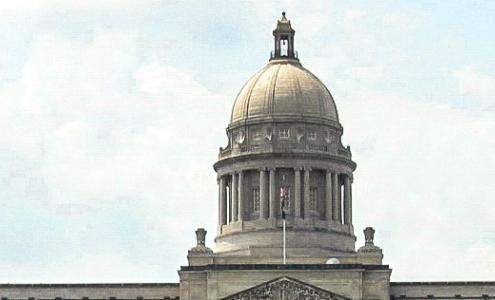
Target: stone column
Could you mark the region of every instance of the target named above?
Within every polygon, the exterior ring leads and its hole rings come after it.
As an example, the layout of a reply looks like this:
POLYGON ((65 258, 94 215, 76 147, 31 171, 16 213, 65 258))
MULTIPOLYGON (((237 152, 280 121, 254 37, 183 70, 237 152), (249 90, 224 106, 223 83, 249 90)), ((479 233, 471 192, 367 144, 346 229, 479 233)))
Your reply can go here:
POLYGON ((227 202, 226 183, 225 179, 222 175, 219 179, 219 225, 226 225, 227 223, 227 202))
POLYGON ((268 186, 266 170, 267 169, 263 168, 260 171, 260 219, 267 219, 268 213, 268 189, 267 191, 268 186))
POLYGON ((342 196, 343 188, 343 184, 341 180, 341 176, 339 174, 338 185, 339 189, 337 190, 339 191, 338 198, 338 213, 339 219, 341 224, 343 224, 343 206, 342 202, 343 202, 342 196))
POLYGON ((239 221, 243 221, 244 209, 244 199, 243 180, 244 174, 243 176, 243 171, 240 171, 238 175, 238 215, 237 220, 239 221))
POLYGON ((234 171, 234 173, 232 173, 231 184, 231 188, 232 200, 231 205, 232 203, 231 212, 231 222, 236 221, 237 221, 238 211, 238 193, 237 184, 238 182, 237 175, 234 171))
POLYGON ((294 191, 294 204, 295 218, 300 218, 301 216, 301 168, 297 166, 294 170, 295 174, 294 191))
POLYGON ((269 171, 269 201, 270 205, 269 214, 270 219, 271 219, 275 220, 277 216, 278 206, 277 195, 275 177, 275 172, 276 172, 275 168, 270 168, 269 171))
POLYGON ((231 197, 231 185, 230 176, 228 175, 225 176, 226 184, 226 200, 227 204, 226 209, 226 223, 229 224, 230 224, 231 220, 231 197))
POLYGON ((326 173, 326 189, 325 194, 326 202, 325 200, 326 220, 330 222, 333 218, 332 211, 333 213, 332 205, 333 207, 332 195, 333 191, 332 190, 332 175, 331 171, 327 170, 326 173))
POLYGON ((352 210, 353 204, 352 189, 353 179, 353 175, 351 175, 350 182, 349 190, 350 200, 349 206, 350 208, 349 218, 351 226, 353 223, 353 219, 352 214, 353 208, 352 210))
POLYGON ((340 195, 339 197, 340 192, 340 188, 338 178, 338 173, 333 171, 332 176, 332 180, 333 182, 332 187, 333 193, 332 197, 333 203, 332 210, 333 216, 333 220, 338 221, 340 222, 341 218, 339 214, 340 208, 340 195))
POLYGON ((310 174, 311 169, 307 167, 305 168, 304 169, 304 217, 305 219, 309 219, 310 215, 310 174))
POLYGON ((350 175, 345 175, 344 182, 344 224, 352 224, 352 219, 351 221, 352 216, 351 205, 351 184, 350 175))

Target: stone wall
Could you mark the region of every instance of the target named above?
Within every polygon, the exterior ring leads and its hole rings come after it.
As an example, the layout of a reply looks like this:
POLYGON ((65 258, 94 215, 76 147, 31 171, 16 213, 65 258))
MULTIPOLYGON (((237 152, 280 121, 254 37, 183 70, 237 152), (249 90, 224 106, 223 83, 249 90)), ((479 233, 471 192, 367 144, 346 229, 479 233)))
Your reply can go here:
POLYGON ((181 280, 181 300, 205 299, 212 300, 222 299, 269 281, 286 276, 347 298, 358 300, 371 299, 389 300, 389 280, 391 270, 386 266, 370 266, 347 264, 349 265, 268 265, 254 264, 252 265, 216 265, 188 267, 182 267, 179 272, 181 280))
POLYGON ((141 284, 0 284, 0 296, 3 300, 10 299, 27 299, 31 298, 38 299, 95 299, 141 299, 145 300, 158 299, 178 299, 179 295, 179 283, 154 283, 146 284, 141 284))
POLYGON ((483 295, 488 295, 492 300, 495 296, 495 281, 491 282, 476 282, 471 282, 392 282, 390 286, 390 296, 396 299, 404 298, 411 299, 417 297, 422 299, 431 298, 456 299, 461 299, 464 297, 476 297, 481 299, 483 295))

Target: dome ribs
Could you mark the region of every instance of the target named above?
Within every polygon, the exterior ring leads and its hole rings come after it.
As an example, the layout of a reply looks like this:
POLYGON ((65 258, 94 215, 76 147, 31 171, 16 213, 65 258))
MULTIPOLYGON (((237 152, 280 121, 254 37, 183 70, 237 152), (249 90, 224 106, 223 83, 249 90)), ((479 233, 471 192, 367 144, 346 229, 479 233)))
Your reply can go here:
POLYGON ((249 80, 238 95, 234 107, 232 114, 231 123, 244 122, 248 120, 263 120, 277 118, 295 117, 306 120, 313 119, 325 119, 330 122, 339 122, 336 106, 332 96, 323 83, 314 75, 309 71, 303 68, 299 62, 288 59, 281 59, 277 60, 273 60, 263 69, 249 80))
POLYGON ((257 84, 259 80, 265 72, 267 68, 266 66, 261 72, 259 72, 257 77, 253 78, 253 82, 254 81, 249 87, 248 93, 245 96, 244 102, 245 106, 243 108, 242 113, 243 111, 243 116, 241 117, 247 118, 249 117, 250 109, 250 102, 252 95, 252 93, 257 84))
POLYGON ((311 79, 310 74, 309 76, 304 68, 300 70, 304 72, 300 72, 302 76, 300 76, 303 83, 303 85, 301 85, 301 93, 302 95, 301 100, 304 104, 304 109, 303 114, 306 115, 312 115, 317 114, 315 115, 321 116, 321 112, 319 109, 315 109, 314 106, 314 101, 315 95, 314 91, 317 87, 312 86, 310 83, 311 83, 311 79))
POLYGON ((292 77, 296 79, 295 80, 297 88, 295 93, 298 100, 299 108, 299 110, 303 116, 305 113, 304 99, 303 97, 300 83, 299 78, 298 76, 294 76, 292 77))
POLYGON ((318 90, 317 94, 317 99, 319 100, 321 116, 322 117, 324 118, 326 113, 327 114, 332 112, 336 112, 331 116, 334 117, 338 122, 338 114, 336 106, 332 96, 330 92, 317 76, 316 76, 308 70, 304 69, 306 71, 305 74, 309 76, 314 80, 315 80, 320 83, 320 87, 318 90), (329 96, 330 100, 331 101, 327 101, 325 93, 329 96), (327 102, 331 102, 331 106, 330 108, 330 103, 327 102))
POLYGON ((272 77, 269 85, 270 93, 267 98, 268 104, 266 107, 267 109, 267 114, 270 115, 274 114, 275 112, 276 91, 276 90, 278 78, 279 73, 282 66, 283 65, 278 65, 276 71, 275 69, 274 73, 273 77, 272 77))

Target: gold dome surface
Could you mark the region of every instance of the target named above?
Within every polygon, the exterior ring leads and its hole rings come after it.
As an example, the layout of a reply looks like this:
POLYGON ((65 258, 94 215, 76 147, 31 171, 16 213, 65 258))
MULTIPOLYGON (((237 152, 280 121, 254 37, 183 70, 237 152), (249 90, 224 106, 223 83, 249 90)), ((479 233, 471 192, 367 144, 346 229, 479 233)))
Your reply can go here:
POLYGON ((231 123, 248 120, 284 117, 315 118, 338 122, 338 115, 335 103, 332 96, 326 87, 317 77, 307 70, 295 59, 276 59, 270 61, 267 66, 251 78, 244 86, 239 93, 235 101, 231 117, 231 123))

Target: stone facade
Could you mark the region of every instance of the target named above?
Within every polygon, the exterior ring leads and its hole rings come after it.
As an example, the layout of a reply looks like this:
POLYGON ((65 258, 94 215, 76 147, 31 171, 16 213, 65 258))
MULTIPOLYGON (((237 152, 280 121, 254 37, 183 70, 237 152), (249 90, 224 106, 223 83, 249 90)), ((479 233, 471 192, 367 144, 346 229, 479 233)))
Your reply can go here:
POLYGON ((4 300, 27 300, 50 299, 58 300, 77 299, 83 300, 90 299, 100 299, 113 300, 122 299, 149 300, 153 299, 174 300, 179 300, 179 283, 152 283, 146 284, 142 284, 0 284, 0 297, 4 300))
POLYGON ((353 175, 356 165, 351 159, 350 147, 340 144, 343 132, 333 97, 323 83, 301 65, 294 49, 294 31, 284 15, 274 32, 275 49, 267 66, 248 81, 235 100, 230 124, 227 128, 228 145, 220 149, 219 160, 214 166, 218 176, 219 194, 219 215, 215 252, 189 251, 189 266, 180 268, 181 285, 180 299, 259 299, 263 297, 270 299, 388 299, 391 269, 382 263, 382 250, 373 244, 373 231, 367 230, 367 245, 356 252, 352 213, 352 189, 353 175), (275 291, 260 295, 252 292, 267 289, 272 282, 279 282, 275 291), (279 289, 284 285, 288 286, 284 293, 279 289))
POLYGON ((196 232, 197 245, 188 251, 189 265, 179 269, 180 283, 146 284, 37 284, 0 285, 1 300, 96 299, 147 299, 215 300, 268 299, 276 300, 323 299, 333 300, 444 299, 490 299, 495 297, 495 282, 390 282, 392 269, 382 264, 383 250, 374 244, 374 230, 370 226, 364 230, 365 244, 356 251, 352 214, 352 195, 353 173, 356 168, 349 146, 345 147, 340 143, 343 132, 334 99, 323 83, 301 65, 294 47, 294 32, 284 13, 273 33, 275 45, 269 64, 247 82, 235 100, 230 123, 227 128, 228 142, 226 148, 220 148, 219 159, 214 168, 218 177, 218 223, 215 252, 205 244, 206 231, 200 228, 196 232))
POLYGON ((345 298, 356 299, 389 299, 389 281, 391 270, 386 266, 365 266, 357 264, 339 264, 335 265, 317 264, 304 265, 300 264, 292 265, 260 264, 250 265, 246 264, 234 265, 215 265, 184 267, 179 271, 181 278, 181 286, 180 295, 181 299, 222 299, 284 276, 292 278, 304 283, 345 298))
POLYGON ((495 298, 495 281, 489 282, 391 282, 390 287, 391 299, 454 299, 458 300, 463 299, 476 299, 485 300, 495 298))

